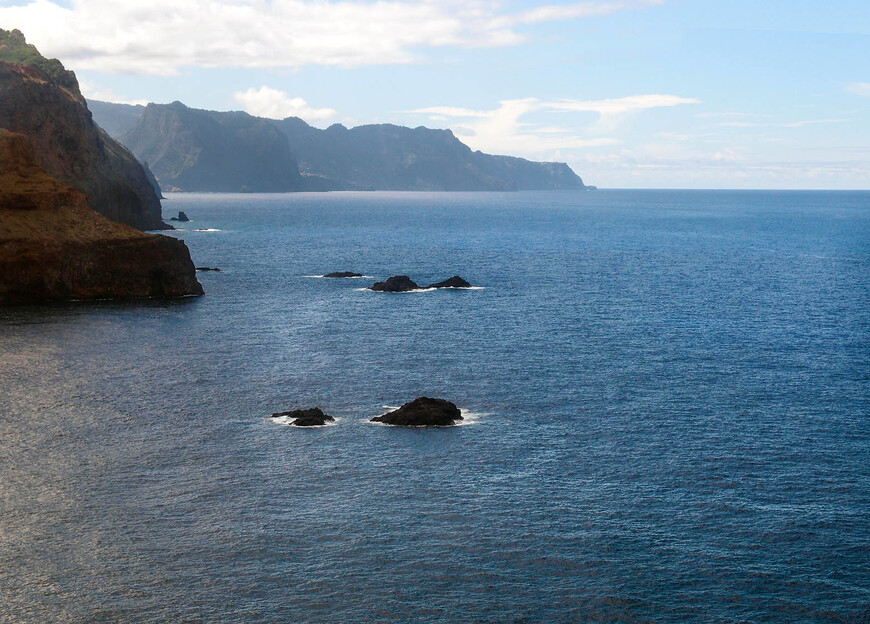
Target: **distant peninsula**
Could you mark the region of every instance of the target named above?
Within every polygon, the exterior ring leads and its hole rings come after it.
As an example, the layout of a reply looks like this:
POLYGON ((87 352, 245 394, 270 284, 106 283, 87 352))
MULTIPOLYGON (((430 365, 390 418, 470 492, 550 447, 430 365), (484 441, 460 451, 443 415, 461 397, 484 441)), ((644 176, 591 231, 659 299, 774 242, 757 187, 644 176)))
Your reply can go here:
POLYGON ((583 180, 565 163, 535 162, 508 156, 494 156, 471 150, 448 130, 404 127, 390 124, 365 125, 349 129, 337 123, 322 131, 293 116, 280 121, 254 117, 242 112, 217 112, 190 108, 179 102, 138 106, 92 101, 90 105, 98 124, 108 129, 142 161, 147 163, 164 191, 216 191, 249 192, 354 190, 449 191, 586 190, 583 180))

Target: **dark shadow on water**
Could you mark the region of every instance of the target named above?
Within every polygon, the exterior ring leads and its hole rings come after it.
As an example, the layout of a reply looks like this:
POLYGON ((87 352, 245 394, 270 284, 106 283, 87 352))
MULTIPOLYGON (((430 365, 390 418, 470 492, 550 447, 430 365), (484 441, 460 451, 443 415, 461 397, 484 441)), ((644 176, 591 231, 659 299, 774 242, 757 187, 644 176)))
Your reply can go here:
POLYGON ((0 325, 25 325, 50 323, 94 313, 132 312, 172 310, 187 306, 191 306, 202 298, 195 296, 168 298, 169 299, 149 298, 122 300, 60 301, 37 304, 25 304, 0 307, 0 325))

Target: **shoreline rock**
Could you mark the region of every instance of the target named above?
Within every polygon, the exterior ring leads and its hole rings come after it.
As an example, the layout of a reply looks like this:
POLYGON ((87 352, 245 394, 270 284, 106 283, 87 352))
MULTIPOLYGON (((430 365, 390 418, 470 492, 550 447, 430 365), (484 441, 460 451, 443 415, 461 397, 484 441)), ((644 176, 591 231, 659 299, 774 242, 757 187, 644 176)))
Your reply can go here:
POLYGON ((329 422, 335 421, 334 417, 324 413, 319 407, 302 410, 291 410, 272 414, 272 418, 285 417, 294 420, 290 424, 294 426, 302 427, 315 426, 322 426, 329 422))
POLYGON ((406 292, 422 288, 406 275, 399 275, 388 278, 385 282, 377 282, 370 287, 371 290, 379 292, 406 292))
POLYGON ((364 274, 357 273, 351 272, 335 272, 323 275, 324 278, 358 278, 365 277, 364 274))
POLYGON ((461 412, 457 406, 451 402, 443 399, 424 397, 420 397, 404 404, 398 409, 371 419, 372 422, 379 422, 390 425, 418 427, 428 426, 442 427, 454 425, 463 419, 461 412))
POLYGON ((405 275, 398 275, 389 278, 384 282, 377 282, 368 289, 379 292, 408 292, 416 290, 423 290, 447 288, 453 288, 457 289, 468 288, 472 288, 472 285, 461 277, 457 275, 443 281, 431 284, 425 287, 418 284, 405 275))
POLYGON ((431 284, 426 288, 470 288, 473 286, 461 277, 457 275, 438 283, 431 284))

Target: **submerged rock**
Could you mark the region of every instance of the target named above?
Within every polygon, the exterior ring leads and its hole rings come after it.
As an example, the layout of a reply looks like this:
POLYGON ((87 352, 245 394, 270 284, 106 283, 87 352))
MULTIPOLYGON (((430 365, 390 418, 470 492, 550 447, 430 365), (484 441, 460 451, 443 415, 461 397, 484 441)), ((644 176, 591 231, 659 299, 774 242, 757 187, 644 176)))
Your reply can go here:
POLYGON ((178 216, 176 217, 171 217, 170 220, 171 221, 185 222, 189 222, 190 220, 186 214, 182 211, 179 211, 178 216))
POLYGON ((459 276, 457 275, 441 282, 435 283, 428 286, 428 288, 472 288, 471 284, 459 276))
POLYGON ((323 277, 328 278, 357 278, 364 277, 364 275, 359 273, 349 272, 335 272, 324 275, 323 277))
POLYGON ((400 275, 388 278, 385 282, 377 282, 370 287, 371 290, 381 292, 406 292, 422 288, 407 276, 400 275))
POLYGON ((307 426, 322 426, 329 422, 335 421, 335 418, 322 412, 323 411, 316 407, 305 410, 292 410, 273 414, 271 418, 286 417, 294 420, 290 424, 296 426, 304 427, 307 426))
POLYGON ((374 417, 370 421, 401 426, 450 426, 463 419, 461 412, 457 406, 451 402, 443 399, 420 397, 403 405, 398 409, 378 417, 374 417))

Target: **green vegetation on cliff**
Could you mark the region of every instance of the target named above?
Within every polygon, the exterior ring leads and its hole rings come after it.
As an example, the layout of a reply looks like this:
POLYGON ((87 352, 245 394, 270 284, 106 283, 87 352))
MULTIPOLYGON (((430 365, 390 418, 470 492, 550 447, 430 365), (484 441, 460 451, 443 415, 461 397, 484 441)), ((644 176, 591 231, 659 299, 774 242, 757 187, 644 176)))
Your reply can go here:
POLYGON ((61 62, 57 59, 49 59, 42 56, 34 45, 27 43, 23 34, 18 30, 7 31, 0 28, 0 59, 12 63, 35 67, 41 70, 55 82, 66 89, 79 94, 79 86, 74 72, 65 69, 61 62))
POLYGON ((28 136, 34 144, 37 164, 59 180, 85 193, 92 209, 109 218, 143 230, 168 228, 162 219, 160 202, 142 166, 130 152, 96 125, 79 90, 75 75, 63 68, 59 61, 43 58, 34 47, 26 43, 20 32, 0 30, 0 128, 28 136))

